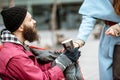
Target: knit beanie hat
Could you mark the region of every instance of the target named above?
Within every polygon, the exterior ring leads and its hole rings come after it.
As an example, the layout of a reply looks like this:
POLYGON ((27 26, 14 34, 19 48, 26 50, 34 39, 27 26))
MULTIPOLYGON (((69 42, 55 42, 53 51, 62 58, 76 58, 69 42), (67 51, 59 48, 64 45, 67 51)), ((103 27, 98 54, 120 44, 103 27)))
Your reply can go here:
POLYGON ((27 10, 23 8, 17 7, 10 7, 12 8, 5 9, 1 11, 1 16, 2 14, 4 24, 6 28, 7 29, 12 32, 16 31, 20 26, 23 22, 26 16, 27 12, 27 10))

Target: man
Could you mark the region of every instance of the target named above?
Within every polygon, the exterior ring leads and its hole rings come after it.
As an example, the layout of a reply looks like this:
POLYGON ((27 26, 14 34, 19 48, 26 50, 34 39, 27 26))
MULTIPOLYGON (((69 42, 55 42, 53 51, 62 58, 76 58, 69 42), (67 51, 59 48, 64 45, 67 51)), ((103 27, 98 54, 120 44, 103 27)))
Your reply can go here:
POLYGON ((28 46, 26 49, 26 46, 24 42, 27 40, 27 41, 32 42, 36 40, 38 40, 38 35, 35 27, 36 25, 36 21, 35 21, 27 10, 23 8, 16 7, 12 7, 4 10, 3 9, 1 13, 2 15, 4 24, 6 28, 1 33, 2 49, 1 47, 0 54, 0 77, 4 80, 42 80, 60 80, 64 79, 63 71, 65 70, 67 66, 71 65, 72 63, 77 61, 80 55, 80 52, 76 48, 70 51, 69 49, 64 52, 64 54, 62 54, 56 58, 54 62, 44 64, 38 63, 35 57, 35 54, 34 56, 30 50, 29 52, 28 46))

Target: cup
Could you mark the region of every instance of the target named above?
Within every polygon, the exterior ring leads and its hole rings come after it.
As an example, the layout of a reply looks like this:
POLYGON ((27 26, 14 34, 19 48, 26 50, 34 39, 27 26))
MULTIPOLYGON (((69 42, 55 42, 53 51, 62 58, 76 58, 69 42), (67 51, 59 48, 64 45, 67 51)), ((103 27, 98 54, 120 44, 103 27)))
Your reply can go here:
POLYGON ((71 49, 75 48, 74 47, 72 39, 68 39, 64 41, 63 40, 62 44, 65 49, 70 48, 71 49))

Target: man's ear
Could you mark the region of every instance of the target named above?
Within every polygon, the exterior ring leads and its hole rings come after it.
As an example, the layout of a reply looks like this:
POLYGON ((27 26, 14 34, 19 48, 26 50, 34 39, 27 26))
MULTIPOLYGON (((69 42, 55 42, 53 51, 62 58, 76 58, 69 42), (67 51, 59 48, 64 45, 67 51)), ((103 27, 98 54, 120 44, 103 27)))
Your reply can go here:
POLYGON ((24 26, 22 24, 18 29, 19 31, 23 31, 24 30, 24 26))

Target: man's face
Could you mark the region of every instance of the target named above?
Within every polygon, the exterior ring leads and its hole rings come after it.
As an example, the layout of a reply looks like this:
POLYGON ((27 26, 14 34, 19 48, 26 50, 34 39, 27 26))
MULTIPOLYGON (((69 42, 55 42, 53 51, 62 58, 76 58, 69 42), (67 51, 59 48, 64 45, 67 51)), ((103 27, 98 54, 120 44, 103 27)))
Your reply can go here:
POLYGON ((32 20, 32 15, 31 17, 30 13, 27 12, 27 14, 23 24, 24 28, 23 32, 22 33, 24 39, 30 42, 36 41, 40 40, 39 39, 36 28, 36 22, 33 18, 32 20))

